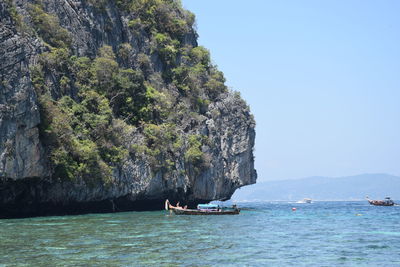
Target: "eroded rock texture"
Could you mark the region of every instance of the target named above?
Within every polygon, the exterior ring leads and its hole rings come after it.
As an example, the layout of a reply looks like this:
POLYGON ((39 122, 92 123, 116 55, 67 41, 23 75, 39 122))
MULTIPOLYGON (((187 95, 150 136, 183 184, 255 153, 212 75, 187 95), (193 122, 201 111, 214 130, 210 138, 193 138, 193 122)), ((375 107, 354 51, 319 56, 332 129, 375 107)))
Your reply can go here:
MULTIPOLYGON (((120 67, 142 71, 146 82, 167 97, 171 103, 169 108, 170 116, 154 124, 174 121, 175 125, 174 131, 184 140, 174 151, 158 155, 158 162, 169 159, 168 170, 156 167, 147 153, 130 151, 121 162, 113 164, 111 182, 97 181, 89 183, 83 178, 63 179, 54 174, 55 165, 50 156, 52 151, 40 131, 42 121, 38 96, 32 82, 32 66, 36 65, 41 54, 53 50, 44 41, 33 24, 29 9, 35 1, 13 1, 1 1, 0 6, 0 217, 17 217, 41 215, 136 210, 161 209, 166 198, 191 205, 205 201, 229 199, 236 189, 242 186, 255 183, 256 179, 253 154, 255 135, 255 123, 248 107, 238 94, 226 90, 213 97, 208 96, 200 83, 197 91, 198 97, 207 100, 200 109, 194 110, 190 101, 190 92, 183 94, 173 82, 164 76, 169 68, 158 52, 154 52, 154 34, 143 28, 132 29, 132 22, 136 20, 135 13, 120 7, 113 1, 106 1, 101 7, 92 5, 93 1, 53 0, 42 0, 40 5, 44 12, 58 18, 59 24, 70 33, 72 41, 69 48, 71 56, 95 58, 100 48, 106 45, 111 46, 117 55, 122 44, 129 44, 126 55, 117 58, 120 67), (187 159, 188 144, 187 136, 202 136, 201 151, 201 164, 195 164, 187 159), (142 56, 146 54, 149 60, 144 70, 142 56), (178 107, 188 109, 178 116, 178 107)), ((45 83, 55 102, 67 94, 79 103, 79 88, 73 86, 67 91, 62 89, 59 72, 45 72, 45 83)), ((126 126, 121 138, 124 147, 128 149, 134 145, 146 146, 146 138, 143 132, 144 126, 139 123, 134 125, 121 123, 126 126)), ((179 47, 197 47, 196 34, 191 25, 180 37, 179 47)), ((174 64, 178 66, 184 60, 179 52, 174 64)), ((177 8, 175 16, 183 16, 177 8)), ((205 76, 201 79, 210 79, 205 76)))

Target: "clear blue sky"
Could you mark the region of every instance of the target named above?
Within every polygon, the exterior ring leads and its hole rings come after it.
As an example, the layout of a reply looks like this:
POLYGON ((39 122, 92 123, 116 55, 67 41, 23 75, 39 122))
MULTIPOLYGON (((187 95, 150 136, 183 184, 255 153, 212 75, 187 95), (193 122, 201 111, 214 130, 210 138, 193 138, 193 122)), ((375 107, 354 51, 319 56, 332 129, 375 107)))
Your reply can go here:
POLYGON ((213 60, 225 74, 228 86, 240 92, 249 104, 257 121, 256 154, 256 165, 259 175, 259 181, 296 178, 311 176, 344 176, 363 173, 387 173, 400 176, 400 1, 344 0, 327 1, 209 0, 182 0, 183 6, 196 14, 199 43, 209 49, 213 60))

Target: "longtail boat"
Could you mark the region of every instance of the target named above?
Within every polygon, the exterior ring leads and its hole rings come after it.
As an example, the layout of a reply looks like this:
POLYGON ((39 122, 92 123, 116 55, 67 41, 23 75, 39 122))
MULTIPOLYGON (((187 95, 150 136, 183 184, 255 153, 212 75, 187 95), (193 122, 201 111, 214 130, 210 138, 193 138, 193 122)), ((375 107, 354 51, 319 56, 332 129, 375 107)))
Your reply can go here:
POLYGON ((377 206, 394 206, 395 204, 393 200, 392 201, 390 197, 386 197, 385 200, 373 200, 369 199, 368 195, 366 198, 369 203, 369 204, 377 206))
POLYGON ((238 209, 235 205, 230 209, 225 209, 221 208, 217 205, 211 204, 199 204, 196 209, 188 209, 184 207, 176 206, 171 205, 169 201, 167 200, 166 199, 165 205, 165 209, 173 211, 175 215, 236 215, 240 213, 240 209, 238 209))

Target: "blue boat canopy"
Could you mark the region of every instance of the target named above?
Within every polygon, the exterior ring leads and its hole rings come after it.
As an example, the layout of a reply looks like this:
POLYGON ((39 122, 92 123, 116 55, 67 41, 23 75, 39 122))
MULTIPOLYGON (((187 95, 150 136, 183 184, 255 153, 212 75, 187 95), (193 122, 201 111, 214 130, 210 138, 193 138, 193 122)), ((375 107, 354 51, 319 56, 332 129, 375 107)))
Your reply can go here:
POLYGON ((197 209, 201 210, 206 209, 218 209, 219 207, 219 205, 213 204, 199 204, 197 207, 197 209))

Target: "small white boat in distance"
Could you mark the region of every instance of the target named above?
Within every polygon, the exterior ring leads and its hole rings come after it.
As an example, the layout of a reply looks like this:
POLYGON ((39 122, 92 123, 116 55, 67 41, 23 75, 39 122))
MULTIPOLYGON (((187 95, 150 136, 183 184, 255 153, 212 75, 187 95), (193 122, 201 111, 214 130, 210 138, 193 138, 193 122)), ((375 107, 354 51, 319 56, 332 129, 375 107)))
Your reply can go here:
POLYGON ((312 199, 308 198, 303 198, 305 199, 295 202, 298 203, 312 203, 312 199))

